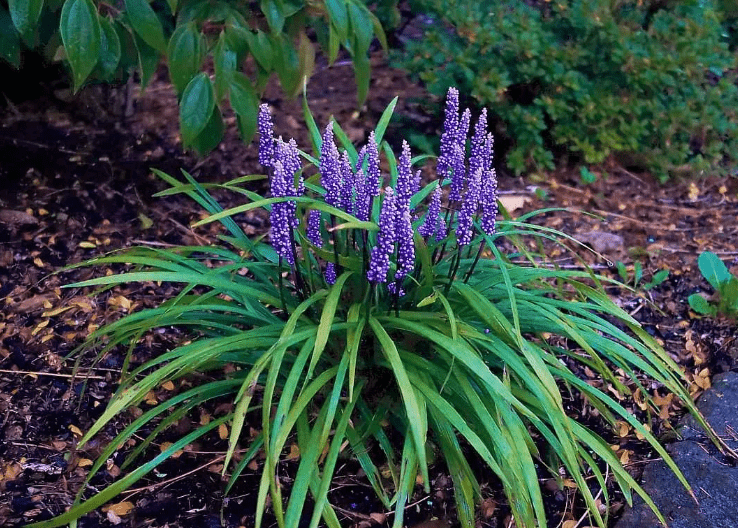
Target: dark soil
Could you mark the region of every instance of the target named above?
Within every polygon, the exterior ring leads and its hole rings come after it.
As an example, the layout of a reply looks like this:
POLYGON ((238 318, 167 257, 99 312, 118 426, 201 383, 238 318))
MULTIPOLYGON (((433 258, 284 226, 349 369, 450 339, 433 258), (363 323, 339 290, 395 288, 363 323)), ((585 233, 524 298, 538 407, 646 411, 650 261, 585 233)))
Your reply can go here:
MULTIPOLYGON (((225 142, 204 160, 183 152, 179 145, 175 97, 163 73, 143 94, 134 93, 135 114, 124 119, 126 87, 94 87, 73 98, 58 80, 44 80, 45 92, 23 101, 20 89, 14 92, 0 122, 0 400, 0 526, 20 525, 59 514, 70 504, 106 439, 131 417, 123 416, 82 451, 75 451, 76 439, 102 412, 115 386, 124 353, 115 350, 97 364, 89 356, 82 359, 80 376, 72 377, 73 361, 63 360, 92 330, 131 311, 152 306, 176 293, 176 287, 131 285, 96 293, 60 287, 101 272, 82 268, 51 275, 57 269, 119 248, 140 245, 159 247, 215 241, 215 227, 193 230, 188 226, 202 217, 197 205, 177 196, 151 198, 165 186, 150 173, 152 166, 174 175, 183 167, 201 181, 225 181, 245 174, 260 173, 255 145, 243 145, 237 137, 232 116, 225 142)), ((601 274, 616 274, 610 263, 641 264, 646 273, 637 291, 613 288, 608 292, 648 330, 685 369, 695 396, 708 386, 710 375, 735 368, 738 351, 734 322, 696 317, 688 308, 687 297, 696 292, 712 293, 696 266, 698 253, 710 249, 738 268, 738 181, 701 177, 660 186, 647 175, 630 173, 614 164, 602 167, 594 184, 583 185, 577 171, 566 169, 521 180, 499 171, 503 202, 513 215, 543 207, 561 207, 567 210, 539 217, 539 222, 577 237, 605 255, 606 259, 579 251, 601 274), (659 269, 669 269, 669 279, 647 291, 640 289, 659 269)), ((181 527, 251 526, 259 474, 246 474, 224 501, 220 473, 225 444, 216 434, 166 463, 114 501, 123 509, 96 510, 79 522, 78 526, 181 527)), ((333 115, 355 142, 363 142, 388 103, 399 94, 398 122, 425 132, 439 129, 439 123, 423 113, 432 97, 378 55, 374 57, 369 101, 357 112, 352 70, 349 63, 320 68, 310 83, 308 101, 320 127, 333 115)), ((367 526, 391 522, 353 461, 347 460, 338 472, 331 498, 346 525, 367 526)), ((436 516, 454 522, 452 486, 443 466, 433 467, 431 495, 418 493, 406 516, 409 527, 436 516)), ((300 101, 284 100, 275 86, 270 86, 264 98, 273 108, 276 133, 308 145, 300 101)), ((493 476, 482 474, 484 497, 478 527, 507 527, 509 508, 493 476)), ((559 490, 552 479, 546 483, 546 505, 553 525, 580 517, 582 505, 572 502, 572 490, 559 490)), ((627 431, 610 435, 620 457, 636 473, 651 453, 627 431)), ((175 332, 151 336, 134 351, 134 361, 143 361, 165 350, 182 337, 175 332)), ((98 488, 119 476, 120 455, 114 456, 91 484, 98 488)), ((246 233, 257 234, 267 227, 262 216, 244 218, 246 233)), ((579 402, 571 401, 570 410, 587 422, 589 410, 579 402)), ((227 405, 199 410, 200 416, 226 413, 227 405)), ((664 402, 663 420, 679 410, 674 403, 664 402)), ((575 262, 563 252, 550 255, 565 266, 575 262)), ((395 128, 387 136, 395 144, 406 130, 395 128)), ((297 463, 284 461, 286 476, 297 463)), ((234 205, 236 198, 228 195, 225 205, 234 205)), ((623 505, 616 498, 612 515, 623 505)))

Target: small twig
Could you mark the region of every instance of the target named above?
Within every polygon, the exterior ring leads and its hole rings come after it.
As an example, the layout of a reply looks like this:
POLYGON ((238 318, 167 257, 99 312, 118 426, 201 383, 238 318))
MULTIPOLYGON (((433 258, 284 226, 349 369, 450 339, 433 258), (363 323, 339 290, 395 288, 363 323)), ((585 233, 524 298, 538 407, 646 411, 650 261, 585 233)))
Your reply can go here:
POLYGON ((29 371, 17 370, 19 371, 12 370, 0 369, 0 373, 29 375, 48 376, 56 377, 73 378, 77 377, 87 379, 96 379, 103 380, 107 379, 103 376, 89 375, 71 374, 53 373, 47 372, 29 371))
POLYGON ((221 455, 208 462, 189 471, 166 480, 152 484, 151 485, 124 491, 127 499, 134 494, 144 491, 151 491, 170 484, 182 479, 192 474, 208 467, 225 459, 225 455, 221 455))

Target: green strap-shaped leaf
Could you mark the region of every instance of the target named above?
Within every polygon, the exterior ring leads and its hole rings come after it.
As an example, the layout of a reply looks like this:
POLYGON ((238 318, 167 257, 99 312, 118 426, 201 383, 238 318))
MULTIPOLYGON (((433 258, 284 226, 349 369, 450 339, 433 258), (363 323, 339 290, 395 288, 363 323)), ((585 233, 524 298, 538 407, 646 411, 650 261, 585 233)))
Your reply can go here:
POLYGON ((188 84, 200 70, 202 64, 204 43, 203 38, 193 21, 178 27, 172 35, 167 50, 170 79, 178 94, 182 94, 188 84))
POLYGON ((44 0, 8 0, 8 6, 13 24, 26 42, 32 45, 35 39, 34 37, 37 28, 40 15, 43 8, 44 0))
POLYGON ((18 34, 14 26, 10 16, 4 7, 0 6, 0 58, 3 58, 16 68, 20 66, 20 42, 18 34))
POLYGON ((62 9, 60 21, 60 32, 68 60, 72 69, 73 77, 74 91, 77 91, 94 68, 98 60, 101 39, 99 21, 95 7, 91 0, 66 0, 62 9))
POLYGON ((99 19, 101 31, 101 43, 98 64, 100 75, 104 80, 112 79, 116 71, 121 58, 121 43, 112 21, 108 17, 103 17, 99 19))
POLYGON ((215 105, 214 92, 212 84, 207 74, 202 72, 191 80, 184 90, 180 103, 180 126, 182 139, 184 146, 190 146, 198 135, 204 130, 211 118, 215 105))
POLYGON ((133 28, 136 32, 147 44, 161 53, 166 53, 167 46, 161 22, 152 8, 146 0, 126 0, 125 3, 128 17, 133 28))
POLYGON ((233 109, 237 116, 239 130, 242 140, 247 143, 251 141, 256 130, 256 125, 259 101, 258 97, 250 81, 245 75, 240 72, 233 72, 229 84, 230 102, 233 109))

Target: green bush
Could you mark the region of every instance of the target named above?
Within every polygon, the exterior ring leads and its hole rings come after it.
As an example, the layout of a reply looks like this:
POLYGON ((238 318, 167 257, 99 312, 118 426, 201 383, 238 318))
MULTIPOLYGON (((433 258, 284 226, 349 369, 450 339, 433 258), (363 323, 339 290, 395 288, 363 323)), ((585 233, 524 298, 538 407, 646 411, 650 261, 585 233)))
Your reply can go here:
POLYGON ((600 163, 613 154, 626 166, 650 169, 661 178, 705 171, 728 172, 738 154, 738 91, 735 85, 736 58, 728 50, 720 20, 709 1, 656 2, 628 0, 562 0, 532 3, 519 0, 480 2, 473 0, 414 0, 414 11, 428 13, 431 18, 423 39, 409 42, 398 58, 399 64, 420 77, 431 92, 441 96, 449 86, 457 86, 497 115, 513 144, 507 155, 507 165, 518 174, 530 169, 551 169, 563 153, 570 154, 580 163, 600 163))
POLYGON ((191 333, 181 345, 123 374, 119 388, 106 410, 79 442, 78 449, 102 431, 116 415, 143 403, 149 391, 172 379, 181 390, 168 400, 149 407, 109 443, 91 469, 87 483, 120 446, 128 446, 121 468, 131 472, 92 496, 83 484, 73 507, 55 519, 34 524, 36 528, 63 526, 116 496, 184 446, 226 424, 230 434, 224 470, 230 477, 226 492, 247 466, 257 462, 262 476, 256 503, 256 527, 261 524, 269 496, 279 527, 318 526, 340 527, 328 495, 339 459, 354 456, 384 507, 394 510, 393 527, 403 527, 403 515, 418 482, 429 492, 429 463, 444 463, 453 482, 460 525, 474 526, 474 506, 482 497, 475 467, 483 463, 500 479, 518 527, 547 526, 539 478, 572 479, 590 511, 590 524, 604 527, 606 520, 594 495, 609 503, 608 483, 619 486, 629 503, 635 490, 655 510, 654 504, 623 467, 604 438, 566 413, 567 401, 578 392, 613 429, 626 423, 646 439, 688 489, 687 482, 649 429, 650 410, 635 417, 628 396, 637 388, 657 413, 649 394, 653 387, 674 392, 703 425, 676 363, 635 321, 607 297, 592 270, 569 271, 542 264, 546 256, 529 253, 530 241, 561 243, 566 235, 531 223, 537 212, 516 219, 497 219, 496 176, 491 161, 492 140, 482 116, 474 128, 468 164, 465 151, 468 117, 449 104, 437 179, 422 188, 406 143, 398 160, 382 138, 396 100, 385 113, 365 148, 357 151, 337 124, 329 124, 322 136, 309 113, 305 114, 314 146, 312 156, 274 137, 266 105, 259 114, 260 161, 269 168, 272 197, 265 199, 246 188, 253 175, 221 185, 201 185, 185 172, 185 182, 159 172, 172 187, 162 195, 185 193, 211 213, 200 224, 219 220, 225 229, 221 244, 167 249, 138 248, 96 259, 86 265, 130 265, 128 272, 86 280, 73 287, 164 281, 183 284, 181 293, 160 306, 129 315, 94 332, 84 349, 96 348, 101 355, 122 344, 130 348, 126 366, 136 344, 150 332, 178 325, 191 333), (232 411, 180 438, 174 431, 176 422, 212 400, 232 399, 232 411), (270 244, 246 237, 233 215, 260 208, 270 211, 270 244), (280 485, 279 465, 293 443, 299 447, 300 460, 289 489, 280 485), (239 192, 246 203, 223 211, 208 189, 239 192), (140 458, 161 434, 173 443, 147 461, 140 458), (450 186, 448 213, 441 213, 442 189, 450 186), (384 152, 391 174, 380 173, 379 151, 384 152), (237 463, 232 457, 238 445, 245 449, 237 463), (260 433, 254 438, 244 433, 247 425, 260 433))
MULTIPOLYGON (((40 49, 49 60, 62 56, 69 66, 75 92, 86 82, 114 82, 138 70, 144 88, 162 60, 166 59, 172 83, 179 97, 181 134, 184 146, 205 154, 218 145, 224 132, 220 104, 227 98, 236 115, 240 134, 245 141, 250 141, 255 131, 259 92, 275 72, 286 95, 296 95, 302 87, 304 78, 310 76, 314 65, 315 47, 307 31, 312 31, 322 45, 331 63, 336 59, 341 46, 349 52, 353 60, 360 103, 366 98, 370 78, 369 47, 375 35, 386 49, 386 40, 381 24, 361 0, 263 0, 256 2, 193 0, 126 0, 113 6, 106 2, 90 0, 0 0, 0 57, 19 67, 23 49, 40 49), (253 79, 240 71, 247 55, 253 56, 257 71, 253 79), (212 81, 208 73, 210 60, 215 74, 212 81)), ((384 0, 381 5, 385 14, 392 14, 393 0, 384 0)))

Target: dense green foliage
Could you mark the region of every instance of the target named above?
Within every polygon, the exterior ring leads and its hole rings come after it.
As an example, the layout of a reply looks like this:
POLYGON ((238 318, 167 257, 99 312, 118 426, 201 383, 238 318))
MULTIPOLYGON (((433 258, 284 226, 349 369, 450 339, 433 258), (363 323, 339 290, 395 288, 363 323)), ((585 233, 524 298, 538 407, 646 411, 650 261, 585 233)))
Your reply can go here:
MULTIPOLYGON (((561 154, 571 155, 578 162, 598 164, 614 153, 624 165, 650 169, 661 178, 712 171, 727 173, 738 158, 738 91, 735 84, 736 57, 729 51, 723 26, 710 1, 558 0, 550 2, 450 0, 413 0, 415 11, 429 13, 425 37, 408 43, 398 63, 420 77, 434 94, 443 95, 449 86, 457 86, 502 120, 502 130, 514 142, 507 155, 507 165, 518 174, 530 169, 552 168, 561 154)), ((726 0, 720 4, 725 11, 733 1, 726 0)))
MULTIPOLYGON (((626 423, 644 437, 688 487, 672 460, 650 431, 648 410, 638 418, 628 410, 628 396, 637 388, 656 412, 649 395, 652 387, 674 392, 704 426, 683 384, 682 373, 666 352, 632 318, 609 299, 591 270, 565 271, 546 263, 545 256, 529 252, 531 237, 540 247, 569 237, 530 222, 539 212, 489 225, 474 217, 467 245, 462 242, 462 220, 477 210, 468 207, 478 175, 468 183, 461 203, 449 203, 448 231, 421 234, 444 187, 455 181, 440 177, 411 195, 406 192, 414 173, 407 148, 398 161, 382 139, 394 101, 373 134, 391 169, 383 195, 377 195, 367 221, 330 204, 337 179, 326 189, 339 150, 323 147, 336 136, 342 144, 349 183, 379 167, 377 151, 367 146, 368 169, 365 173, 357 151, 336 123, 322 137, 308 111, 305 116, 314 145, 314 154, 300 153, 310 164, 286 175, 282 162, 273 162, 272 191, 278 191, 280 178, 300 190, 265 199, 248 189, 249 176, 221 185, 201 185, 185 172, 185 182, 159 172, 172 187, 161 195, 183 193, 201 204, 211 215, 200 223, 220 221, 225 229, 221 244, 170 249, 137 248, 96 259, 86 265, 131 267, 123 274, 101 276, 73 286, 77 287, 163 281, 183 284, 181 294, 160 306, 129 315, 94 332, 84 349, 96 348, 101 356, 113 347, 129 346, 129 356, 146 333, 179 325, 192 336, 176 348, 122 374, 120 386, 105 412, 79 442, 79 449, 118 415, 138 405, 145 411, 111 441, 90 471, 88 482, 120 446, 129 445, 122 468, 131 472, 93 496, 84 485, 71 509, 55 519, 35 524, 39 528, 62 526, 118 495, 182 447, 227 423, 230 436, 224 472, 230 476, 228 491, 247 465, 257 463, 262 475, 255 524, 260 526, 271 495, 271 509, 280 527, 295 528, 306 520, 338 528, 340 523, 328 497, 333 474, 341 457, 355 457, 384 507, 394 510, 393 527, 403 527, 403 513, 419 481, 429 491, 429 463, 444 463, 453 481, 461 526, 474 526, 475 504, 483 497, 475 468, 484 463, 500 479, 518 527, 547 526, 539 478, 571 479, 590 510, 590 525, 605 526, 607 515, 598 508, 595 495, 609 502, 608 484, 617 484, 629 502, 635 490, 655 509, 653 503, 623 467, 606 440, 565 412, 571 394, 582 394, 606 424, 626 423), (415 237, 399 237, 387 267, 398 275, 411 247, 415 254, 408 274, 390 285, 371 276, 381 239, 400 216, 385 213, 402 202, 421 215, 411 224, 408 210, 403 215, 415 237), (238 214, 261 207, 276 216, 278 209, 293 214, 280 224, 272 222, 271 245, 247 237, 237 223, 238 214), (180 438, 173 437, 176 422, 212 400, 232 399, 232 411, 180 438), (282 487, 278 468, 291 444, 299 448, 300 462, 290 486, 282 487), (172 379, 181 391, 160 404, 145 406, 147 392, 172 379), (224 211, 208 191, 215 188, 240 193, 246 203, 224 211), (173 444, 147 461, 140 458, 161 434, 173 444), (584 380, 576 374, 586 368, 598 376, 584 380), (237 463, 232 456, 238 447, 244 449, 237 463), (255 438, 245 433, 247 425, 259 433, 255 438), (433 194, 428 213, 422 204, 433 194), (306 510, 308 494, 315 507, 306 510), (338 273, 329 278, 330 265, 338 273)), ((273 150, 296 153, 296 147, 278 141, 273 150)), ((260 133, 268 122, 260 113, 260 133)))
POLYGON ((716 292, 717 298, 712 303, 700 294, 692 294, 688 299, 691 308, 701 314, 714 316, 718 314, 738 319, 738 277, 732 274, 720 258, 709 250, 699 255, 698 264, 701 273, 716 292))
MULTIPOLYGON (((180 124, 184 146, 206 154, 220 142, 223 132, 221 105, 227 97, 237 117, 239 131, 245 141, 250 141, 255 131, 258 93, 275 72, 286 95, 296 95, 314 67, 315 46, 308 36, 309 29, 315 34, 332 64, 342 47, 350 53, 354 64, 359 101, 366 99, 370 78, 369 47, 375 35, 386 48, 384 32, 377 18, 361 0, 263 0, 256 2, 193 0, 126 0, 115 5, 95 0, 0 0, 0 58, 20 67, 23 49, 41 49, 49 60, 63 56, 70 67, 74 89, 78 90, 85 82, 115 82, 138 70, 142 86, 146 86, 162 59, 166 59, 171 79, 180 101, 180 124), (256 74, 250 78, 241 71, 244 61, 250 54, 254 59, 256 74), (213 79, 203 71, 211 60, 215 75, 213 79)), ((394 12, 394 1, 381 2, 385 19, 394 12)))

